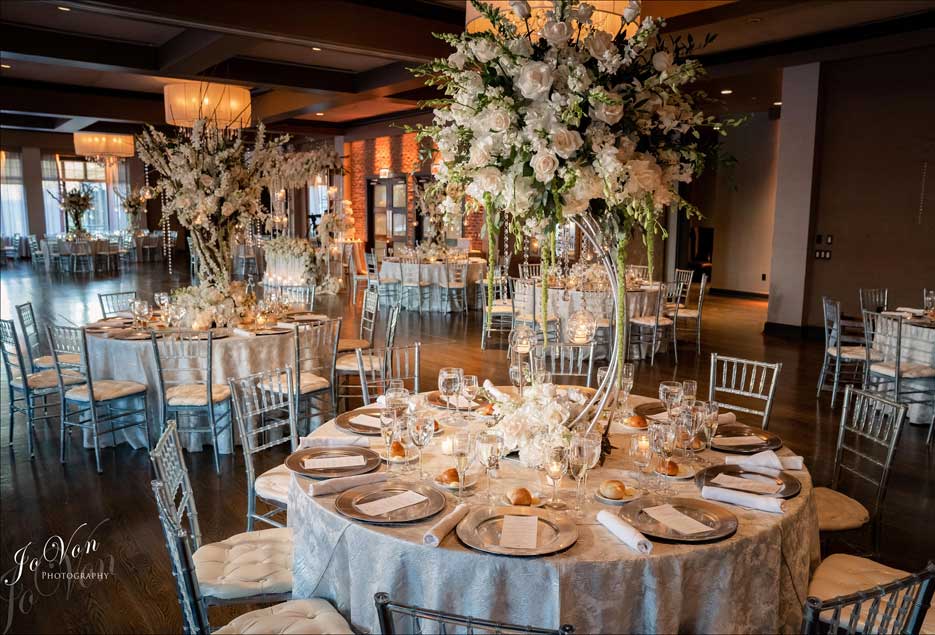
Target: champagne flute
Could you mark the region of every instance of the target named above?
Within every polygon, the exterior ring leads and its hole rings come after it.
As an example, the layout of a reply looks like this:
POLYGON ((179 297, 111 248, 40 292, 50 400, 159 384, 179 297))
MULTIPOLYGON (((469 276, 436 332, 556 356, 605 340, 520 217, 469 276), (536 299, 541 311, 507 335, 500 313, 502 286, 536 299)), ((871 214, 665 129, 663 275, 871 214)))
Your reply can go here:
POLYGON ((503 446, 503 439, 501 435, 494 431, 486 431, 479 434, 476 443, 478 458, 484 468, 487 481, 487 500, 489 505, 493 504, 491 481, 491 470, 498 469, 503 446))
POLYGON ((633 363, 622 363, 621 369, 620 386, 620 390, 623 394, 623 414, 632 414, 632 409, 629 408, 629 397, 634 384, 635 372, 635 367, 633 363))
POLYGON ((544 464, 544 468, 547 476, 552 483, 552 494, 550 500, 546 503, 546 507, 558 510, 566 508, 566 504, 558 499, 557 494, 558 486, 569 467, 568 450, 563 446, 554 446, 548 449, 544 464))
POLYGON ((683 399, 690 398, 688 399, 694 400, 696 399, 697 391, 697 381, 693 380, 684 380, 682 383, 682 387, 683 399))
POLYGON ((576 481, 576 491, 575 516, 579 518, 583 516, 581 505, 583 495, 582 486, 586 475, 591 466, 594 450, 594 438, 590 435, 576 435, 572 437, 568 458, 568 471, 576 481))
POLYGON ((390 459, 390 450, 392 442, 396 434, 397 424, 395 411, 389 407, 385 407, 380 410, 380 432, 385 444, 387 463, 387 472, 393 472, 393 465, 390 459))
POLYGON ((673 421, 673 410, 680 402, 682 398, 682 386, 681 382, 673 381, 662 381, 659 386, 659 397, 665 406, 667 411, 667 418, 670 425, 673 421))
POLYGON ((423 448, 431 442, 434 434, 434 418, 424 413, 420 413, 408 418, 408 431, 411 440, 418 450, 419 474, 419 479, 425 479, 426 475, 423 469, 423 448))
POLYGON ((450 413, 451 398, 460 393, 461 389, 461 379, 463 375, 463 370, 459 368, 450 367, 446 367, 439 370, 438 381, 438 385, 439 393, 445 398, 446 408, 446 419, 450 421, 451 411, 450 413))
POLYGON ((130 304, 130 308, 133 319, 133 324, 134 328, 138 328, 142 326, 143 305, 149 303, 144 300, 133 300, 130 304))
POLYGON ((475 450, 475 440, 473 435, 467 432, 463 432, 455 435, 452 440, 452 453, 455 459, 456 469, 459 478, 458 501, 463 503, 464 478, 467 471, 473 462, 475 450))

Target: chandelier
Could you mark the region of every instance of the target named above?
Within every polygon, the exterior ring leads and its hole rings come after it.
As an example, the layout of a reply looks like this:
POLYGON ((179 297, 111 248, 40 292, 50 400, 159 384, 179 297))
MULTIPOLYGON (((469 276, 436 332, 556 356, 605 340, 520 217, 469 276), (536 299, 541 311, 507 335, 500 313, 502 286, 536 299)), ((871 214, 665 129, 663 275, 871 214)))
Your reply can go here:
POLYGON ((164 85, 164 102, 166 122, 171 125, 183 127, 192 127, 197 119, 206 119, 219 128, 229 128, 236 129, 250 127, 252 115, 250 91, 245 87, 205 82, 190 82, 164 85))
POLYGON ((105 164, 114 163, 120 158, 126 158, 134 156, 134 139, 133 135, 107 133, 85 132, 74 132, 73 137, 76 154, 87 157, 105 164))
MULTIPOLYGON (((616 35, 625 26, 626 36, 631 37, 637 31, 639 18, 630 21, 625 18, 627 7, 633 4, 632 0, 588 0, 587 4, 592 5, 595 9, 591 17, 591 23, 594 28, 616 35)), ((527 23, 534 40, 538 38, 537 32, 547 20, 546 13, 554 7, 554 0, 528 0, 531 16, 525 22, 513 12, 509 0, 487 0, 487 2, 499 10, 520 27, 520 33, 525 33, 527 23)), ((465 16, 466 30, 471 33, 491 30, 491 23, 468 2, 465 16)))

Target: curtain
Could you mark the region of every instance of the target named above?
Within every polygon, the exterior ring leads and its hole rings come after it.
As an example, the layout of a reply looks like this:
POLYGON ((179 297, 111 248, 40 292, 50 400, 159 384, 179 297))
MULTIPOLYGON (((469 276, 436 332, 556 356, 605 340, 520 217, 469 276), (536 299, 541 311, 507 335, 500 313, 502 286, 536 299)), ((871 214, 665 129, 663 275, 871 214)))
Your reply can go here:
POLYGON ((93 193, 93 203, 84 220, 85 229, 91 232, 104 232, 117 231, 125 228, 127 223, 121 200, 129 191, 128 167, 123 159, 108 165, 95 162, 79 157, 64 157, 57 155, 42 155, 42 180, 47 234, 52 235, 64 232, 66 228, 58 199, 63 179, 65 189, 69 190, 77 188, 84 184, 91 188, 93 193))
POLYGON ((23 181, 22 160, 20 153, 14 152, 0 151, 0 236, 9 237, 17 234, 22 235, 28 234, 28 219, 23 181))

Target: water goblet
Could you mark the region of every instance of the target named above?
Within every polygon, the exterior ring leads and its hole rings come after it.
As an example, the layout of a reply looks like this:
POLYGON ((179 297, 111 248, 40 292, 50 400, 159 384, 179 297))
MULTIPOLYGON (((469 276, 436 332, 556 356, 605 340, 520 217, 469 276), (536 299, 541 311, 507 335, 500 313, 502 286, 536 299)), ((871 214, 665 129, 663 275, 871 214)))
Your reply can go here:
POLYGON ((168 307, 170 303, 170 297, 169 293, 165 292, 158 292, 154 294, 154 300, 157 305, 161 308, 162 313, 162 317, 165 318, 168 312, 168 307))
POLYGON ((634 384, 635 372, 635 367, 633 363, 622 363, 621 369, 620 384, 620 390, 623 395, 623 414, 632 414, 632 410, 629 406, 629 397, 634 384))
POLYGON ((423 450, 432 440, 434 433, 434 418, 425 413, 420 413, 408 418, 408 430, 410 439, 418 451, 419 479, 425 479, 426 475, 423 469, 423 450))
POLYGON ((589 435, 576 435, 572 437, 568 453, 568 471, 576 481, 575 516, 580 519, 583 515, 581 507, 583 496, 583 482, 591 466, 594 450, 594 439, 589 435))
POLYGON ((492 431, 485 431, 478 435, 476 443, 478 459, 484 468, 487 482, 487 501, 489 505, 493 504, 491 481, 491 471, 498 468, 503 448, 503 438, 498 432, 492 431))
POLYGON ((644 474, 647 467, 651 464, 652 454, 650 435, 643 433, 638 433, 629 436, 630 444, 629 453, 637 469, 638 477, 638 484, 645 492, 644 481, 644 474))
POLYGON ((681 402, 682 396, 682 386, 681 382, 673 381, 662 381, 659 386, 659 397, 665 406, 669 423, 673 422, 673 412, 675 407, 681 402))
POLYGON ((459 502, 463 502, 464 478, 475 457, 475 438, 473 434, 465 432, 455 434, 452 440, 452 454, 455 459, 455 464, 459 479, 458 498, 459 502))
POLYGON ((440 395, 444 397, 446 405, 446 419, 450 421, 451 413, 450 409, 452 398, 461 392, 461 383, 463 372, 462 368, 446 367, 439 370, 438 381, 438 387, 440 395))
MULTIPOLYGON (((659 423, 650 424, 650 433, 653 453, 661 462, 661 469, 665 469, 675 449, 676 433, 676 428, 673 424, 659 423)), ((660 494, 663 496, 671 496, 673 492, 666 476, 657 468, 656 471, 659 476, 660 482, 660 494)))
POLYGON ((550 499, 545 506, 557 510, 564 509, 568 506, 557 497, 557 490, 562 478, 568 470, 569 463, 568 456, 568 450, 563 446, 553 446, 548 449, 546 455, 543 466, 546 474, 552 485, 552 494, 550 499))

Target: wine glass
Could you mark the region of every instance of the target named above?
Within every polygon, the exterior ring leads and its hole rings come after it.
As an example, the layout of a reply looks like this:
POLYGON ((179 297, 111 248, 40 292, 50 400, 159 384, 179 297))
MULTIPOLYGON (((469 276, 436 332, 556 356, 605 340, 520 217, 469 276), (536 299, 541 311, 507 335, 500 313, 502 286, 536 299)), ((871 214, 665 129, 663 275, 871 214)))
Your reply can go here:
MULTIPOLYGON (((653 453, 662 460, 662 467, 664 470, 674 451, 676 435, 676 428, 674 425, 662 423, 652 423, 650 427, 651 440, 653 453)), ((671 496, 673 491, 667 479, 659 472, 661 481, 660 494, 663 496, 671 496)))
POLYGON ((591 466, 594 450, 594 438, 589 435, 576 435, 572 437, 568 455, 568 471, 576 481, 575 516, 579 518, 583 516, 581 505, 583 494, 582 487, 584 479, 591 466))
POLYGON ((475 440, 474 435, 466 432, 455 434, 452 440, 452 453, 455 459, 456 469, 458 473, 459 481, 458 498, 459 502, 463 502, 464 478, 475 457, 475 440))
POLYGON ((672 423, 673 417, 673 410, 680 402, 682 398, 682 386, 681 382, 673 381, 662 381, 659 386, 659 397, 665 406, 667 411, 667 416, 669 423, 672 423))
POLYGON ((169 293, 165 292, 158 292, 154 294, 154 300, 157 305, 160 306, 162 313, 162 317, 165 319, 168 312, 168 307, 170 303, 170 297, 169 293))
POLYGON ((446 418, 450 418, 451 398, 460 393, 461 389, 461 382, 463 374, 463 370, 459 368, 450 367, 446 367, 439 370, 438 381, 438 385, 439 393, 445 398, 446 408, 446 418))
POLYGON ((541 369, 534 372, 533 377, 533 383, 538 386, 549 384, 553 383, 553 375, 550 371, 541 369))
POLYGON ((629 397, 634 384, 635 372, 635 367, 633 363, 623 363, 621 367, 620 390, 623 394, 623 409, 624 414, 632 414, 632 411, 629 407, 629 397))
POLYGON ((385 407, 393 411, 394 421, 398 426, 401 415, 406 414, 409 398, 409 391, 404 388, 398 388, 394 387, 387 390, 384 395, 384 401, 385 407))
POLYGON ((485 431, 478 435, 476 443, 478 459, 485 469, 487 484, 487 500, 489 505, 493 504, 491 481, 490 471, 498 468, 503 446, 503 439, 501 435, 494 431, 485 431))
POLYGON ((477 395, 480 389, 477 375, 464 375, 462 378, 461 387, 461 391, 464 396, 469 402, 473 402, 477 395))
POLYGON ((423 468, 423 448, 431 442, 434 434, 434 418, 428 414, 424 413, 420 413, 408 418, 408 427, 409 437, 418 450, 419 476, 420 480, 426 478, 423 468))
POLYGON ((550 499, 545 506, 554 509, 558 510, 566 508, 566 504, 557 498, 557 494, 558 486, 569 467, 568 450, 563 446, 553 446, 547 450, 543 466, 547 476, 552 483, 552 494, 550 499))
POLYGON ((652 449, 650 437, 647 433, 638 433, 629 436, 630 441, 629 452, 637 469, 640 488, 645 491, 644 482, 644 475, 646 468, 650 465, 652 456, 652 449))
POLYGON ((397 427, 397 421, 395 411, 389 407, 385 407, 380 410, 380 431, 386 447, 387 467, 387 472, 393 471, 393 465, 390 459, 390 450, 393 439, 396 435, 397 427))
POLYGON ((692 400, 696 400, 697 390, 697 381, 693 380, 684 380, 682 383, 682 389, 683 399, 687 398, 692 400))

